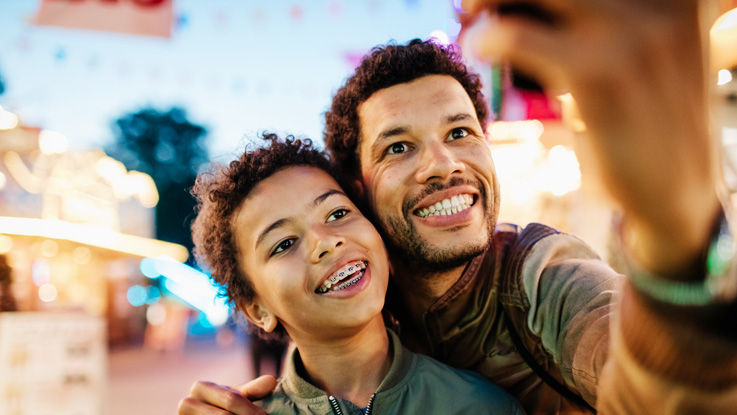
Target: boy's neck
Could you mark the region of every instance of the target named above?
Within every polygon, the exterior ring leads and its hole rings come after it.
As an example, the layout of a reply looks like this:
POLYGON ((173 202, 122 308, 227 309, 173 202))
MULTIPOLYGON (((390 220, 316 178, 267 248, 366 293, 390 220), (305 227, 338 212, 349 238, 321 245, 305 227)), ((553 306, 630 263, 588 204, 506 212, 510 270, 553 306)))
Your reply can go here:
POLYGON ((350 401, 360 407, 367 406, 371 396, 377 389, 388 372, 392 362, 389 345, 389 339, 380 313, 370 323, 351 335, 330 340, 294 339, 303 364, 311 383, 333 396, 350 401))

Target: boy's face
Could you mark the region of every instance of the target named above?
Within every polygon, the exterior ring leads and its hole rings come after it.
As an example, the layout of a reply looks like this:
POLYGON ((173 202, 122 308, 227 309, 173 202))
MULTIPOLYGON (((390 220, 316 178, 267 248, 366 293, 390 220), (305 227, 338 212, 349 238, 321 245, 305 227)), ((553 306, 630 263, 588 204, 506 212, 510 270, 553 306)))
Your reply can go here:
POLYGON ((498 189, 491 153, 471 100, 459 82, 447 75, 428 75, 406 83, 399 84, 377 91, 358 107, 361 134, 359 148, 362 179, 367 196, 380 225, 395 247, 420 263, 439 269, 458 266, 485 249, 496 220, 499 203, 498 189))
POLYGON ((280 321, 293 339, 334 335, 337 331, 359 326, 380 315, 387 287, 389 270, 387 255, 381 238, 373 226, 358 210, 331 176, 317 167, 295 166, 281 170, 259 183, 249 194, 237 211, 234 221, 235 237, 240 255, 239 264, 252 282, 257 295, 253 303, 241 307, 252 321, 259 325, 259 313, 274 316, 280 321))

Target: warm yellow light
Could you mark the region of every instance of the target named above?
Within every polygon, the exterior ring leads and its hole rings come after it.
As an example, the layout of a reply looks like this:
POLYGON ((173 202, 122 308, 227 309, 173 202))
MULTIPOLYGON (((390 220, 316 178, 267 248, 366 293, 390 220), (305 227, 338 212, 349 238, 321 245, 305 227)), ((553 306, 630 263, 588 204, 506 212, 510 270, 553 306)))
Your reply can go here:
POLYGON ((102 156, 97 160, 95 167, 98 174, 111 182, 113 182, 126 173, 126 169, 123 163, 108 156, 102 156))
POLYGON ((711 52, 712 68, 730 68, 737 65, 737 7, 720 16, 712 26, 710 32, 711 52))
POLYGON ((91 251, 89 248, 82 246, 75 248, 73 252, 73 256, 75 263, 82 265, 89 263, 91 256, 91 251))
POLYGON ((48 258, 56 256, 58 253, 58 245, 55 241, 51 240, 44 240, 41 245, 41 253, 43 256, 48 258))
POLYGON ((730 70, 725 69, 721 69, 718 73, 718 84, 719 86, 724 85, 732 81, 733 78, 730 70))
POLYGON ((558 98, 561 103, 562 117, 563 121, 575 132, 582 132, 586 130, 586 126, 582 119, 578 110, 576 102, 571 93, 566 93, 558 96, 558 98))
POLYGON ((579 165, 574 151, 558 144, 557 146, 552 147, 548 154, 547 165, 544 171, 545 179, 545 184, 542 189, 548 191, 556 196, 562 196, 570 192, 578 189, 581 185, 581 175, 579 165))
POLYGON ((103 227, 91 225, 77 224, 56 220, 48 220, 32 218, 6 217, 0 217, 0 228, 4 234, 15 235, 35 236, 53 239, 67 240, 87 245, 99 247, 132 255, 145 257, 154 256, 169 256, 181 262, 185 262, 189 255, 185 247, 177 244, 136 236, 119 233, 103 227))
POLYGON ((12 249, 13 243, 12 239, 8 236, 4 235, 0 235, 0 254, 4 254, 8 253, 12 249))
POLYGON ((42 130, 39 135, 39 147, 43 154, 58 154, 66 152, 68 148, 68 139, 61 133, 49 130, 42 130))
POLYGON ((10 112, 5 110, 0 106, 0 130, 8 130, 17 127, 18 123, 18 117, 14 114, 10 112))
POLYGON ((40 299, 44 302, 50 302, 54 301, 57 297, 58 292, 56 288, 53 284, 47 283, 39 287, 38 294, 40 299))
POLYGON ((526 120, 522 121, 498 121, 490 123, 487 130, 490 139, 495 142, 506 141, 531 141, 538 140, 544 131, 544 125, 538 120, 526 120))
POLYGON ((731 10, 720 16, 714 24, 712 30, 717 31, 729 30, 737 27, 737 8, 731 10))
POLYGON ((130 171, 128 174, 128 180, 132 189, 134 189, 134 194, 136 195, 143 206, 149 208, 153 208, 159 202, 159 195, 155 184, 152 178, 147 174, 136 171, 130 171))
POLYGON ((14 151, 7 151, 4 156, 3 160, 7 169, 15 180, 17 184, 21 186, 25 190, 30 193, 39 193, 42 189, 42 183, 28 168, 19 154, 14 151))

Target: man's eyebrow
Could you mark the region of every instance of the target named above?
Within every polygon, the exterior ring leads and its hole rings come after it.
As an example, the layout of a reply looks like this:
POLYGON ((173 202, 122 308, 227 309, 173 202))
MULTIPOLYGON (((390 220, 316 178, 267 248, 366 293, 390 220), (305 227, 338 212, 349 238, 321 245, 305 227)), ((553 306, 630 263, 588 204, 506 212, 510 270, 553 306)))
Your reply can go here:
POLYGON ((372 156, 377 157, 383 146, 383 142, 393 137, 405 134, 409 131, 409 127, 405 126, 398 126, 396 127, 390 128, 379 133, 376 138, 372 144, 370 153, 372 156))
MULTIPOLYGON (((289 220, 287 218, 283 218, 276 221, 271 224, 262 232, 261 232, 256 241, 256 247, 260 244, 266 236, 269 233, 273 231, 286 224, 289 220)), ((331 189, 315 198, 312 203, 312 206, 315 207, 323 202, 331 196, 336 195, 341 195, 347 197, 347 196, 343 191, 335 189, 331 189)))

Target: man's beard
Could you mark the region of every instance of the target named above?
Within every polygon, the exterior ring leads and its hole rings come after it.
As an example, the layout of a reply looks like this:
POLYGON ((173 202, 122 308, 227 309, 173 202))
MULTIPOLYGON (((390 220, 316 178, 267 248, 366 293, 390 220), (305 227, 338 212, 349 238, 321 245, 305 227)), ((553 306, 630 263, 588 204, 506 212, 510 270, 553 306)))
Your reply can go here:
POLYGON ((430 193, 449 187, 461 184, 460 182, 452 182, 445 186, 429 186, 421 195, 406 203, 402 210, 403 217, 388 217, 381 235, 387 244, 393 260, 401 262, 403 266, 419 271, 441 272, 462 266, 476 256, 482 254, 487 247, 492 236, 495 223, 495 215, 490 204, 490 200, 480 183, 471 183, 480 190, 480 198, 478 202, 483 204, 485 223, 488 237, 482 241, 471 241, 459 247, 448 247, 438 246, 428 243, 417 230, 410 218, 412 214, 410 206, 415 206, 416 202, 430 193))

